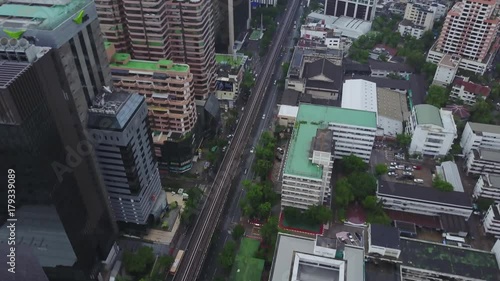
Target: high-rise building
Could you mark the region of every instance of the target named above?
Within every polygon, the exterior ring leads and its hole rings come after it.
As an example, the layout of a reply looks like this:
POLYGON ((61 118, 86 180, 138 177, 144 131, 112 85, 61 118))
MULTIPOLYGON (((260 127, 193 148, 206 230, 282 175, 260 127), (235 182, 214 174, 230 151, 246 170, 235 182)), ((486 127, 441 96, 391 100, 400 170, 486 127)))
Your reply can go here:
POLYGON ((375 14, 377 1, 373 0, 362 1, 358 0, 325 0, 325 15, 338 16, 336 17, 345 16, 360 19, 368 21, 372 21, 375 17, 375 14))
POLYGON ((459 55, 462 59, 460 62, 459 68, 483 74, 490 65, 497 50, 499 45, 495 43, 498 29, 499 19, 495 17, 493 13, 497 3, 495 0, 464 0, 455 4, 446 16, 440 36, 428 55, 427 60, 436 63, 440 61, 444 54, 452 54, 459 55))
MULTIPOLYGON (((154 134, 153 140, 155 149, 155 155, 160 163, 161 168, 166 168, 184 171, 192 166, 189 160, 189 165, 180 165, 177 160, 173 161, 171 156, 176 153, 165 148, 165 143, 192 135, 196 126, 197 116, 193 86, 193 76, 187 64, 177 64, 165 59, 155 61, 133 60, 128 53, 117 53, 112 44, 106 43, 106 49, 110 63, 114 86, 132 92, 137 92, 145 96, 149 111, 151 128, 154 134)), ((185 158, 192 159, 194 150, 189 149, 185 158)))
POLYGON ((407 3, 406 7, 403 21, 399 25, 398 30, 402 36, 410 35, 418 39, 422 36, 425 31, 432 30, 433 25, 435 16, 435 12, 431 8, 431 7, 423 4, 407 3))
MULTIPOLYGON (((63 83, 67 78, 61 70, 59 51, 44 47, 33 46, 25 39, 16 39, 0 38, 0 167, 3 176, 7 179, 7 169, 15 170, 15 191, 16 241, 28 247, 51 281, 98 280, 102 262, 110 263, 117 247, 114 243, 117 232, 99 176, 89 157, 92 144, 79 137, 82 132, 75 127, 74 119, 78 108, 71 104, 69 90, 63 83)), ((0 206, 0 224, 4 224, 6 220, 7 200, 3 200, 0 206)), ((7 228, 3 225, 0 229, 0 237, 8 237, 7 228)), ((7 199, 7 188, 1 188, 0 193, 7 199)), ((0 5, 0 11, 5 11, 4 7, 0 5)), ((0 243, 7 243, 3 238, 0 243)), ((5 21, 1 24, 6 27, 5 21)))
POLYGON ((89 132, 95 140, 95 149, 105 185, 108 191, 110 203, 117 221, 145 226, 159 218, 166 208, 166 196, 162 188, 157 164, 153 157, 152 139, 148 119, 148 113, 145 98, 137 94, 109 90, 98 96, 89 112, 89 119, 88 124, 89 132))
POLYGON ((117 44, 116 49, 121 52, 130 52, 133 59, 148 60, 156 61, 166 59, 172 60, 176 63, 184 63, 189 65, 194 78, 194 89, 196 98, 201 106, 215 88, 216 71, 215 56, 214 14, 211 1, 187 0, 181 1, 140 2, 129 0, 112 1, 105 0, 97 2, 97 11, 101 20, 102 29, 105 37, 110 43, 117 44))

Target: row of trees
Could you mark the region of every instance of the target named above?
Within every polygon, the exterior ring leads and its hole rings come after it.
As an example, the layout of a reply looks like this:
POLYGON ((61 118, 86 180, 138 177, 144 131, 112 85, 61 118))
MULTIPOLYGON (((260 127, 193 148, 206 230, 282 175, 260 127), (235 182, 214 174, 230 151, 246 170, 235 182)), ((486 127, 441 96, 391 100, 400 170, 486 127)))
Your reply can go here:
POLYGON ((253 169, 256 175, 260 176, 264 181, 271 171, 273 166, 276 146, 276 139, 272 133, 266 131, 262 135, 260 140, 259 145, 256 149, 256 161, 254 162, 253 169))
MULTIPOLYGON (((129 251, 125 251, 123 259, 124 266, 127 273, 134 277, 135 280, 146 281, 159 281, 163 280, 166 273, 170 268, 174 260, 174 258, 170 256, 162 256, 157 259, 155 264, 155 256, 151 247, 144 246, 134 253, 129 251), (152 268, 154 263, 155 267, 152 268)), ((126 277, 122 277, 120 280, 126 281, 131 280, 126 277)))
POLYGON ((196 214, 196 209, 197 211, 198 204, 201 199, 203 193, 198 187, 194 187, 189 189, 186 192, 189 196, 188 200, 185 202, 185 206, 183 211, 181 214, 181 222, 186 224, 188 225, 192 223, 196 214))
POLYGON ((241 208, 244 215, 245 216, 251 219, 265 220, 269 216, 272 206, 276 203, 278 199, 278 195, 274 191, 272 182, 268 181, 258 182, 244 181, 243 185, 246 190, 245 196, 240 203, 241 208))
POLYGON ((322 224, 326 223, 332 219, 332 212, 330 208, 324 206, 318 205, 310 206, 307 210, 303 211, 299 209, 291 207, 285 207, 283 211, 286 219, 289 223, 293 224, 297 224, 304 223, 314 225, 322 224))

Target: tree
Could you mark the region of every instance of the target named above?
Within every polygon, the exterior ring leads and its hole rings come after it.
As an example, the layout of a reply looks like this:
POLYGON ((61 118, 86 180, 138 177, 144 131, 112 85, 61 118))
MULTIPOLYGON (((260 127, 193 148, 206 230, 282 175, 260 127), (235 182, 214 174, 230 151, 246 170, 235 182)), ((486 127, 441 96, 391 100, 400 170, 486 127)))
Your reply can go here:
POLYGON ((446 89, 442 87, 435 85, 431 85, 429 88, 428 93, 425 100, 427 104, 433 105, 437 107, 437 108, 441 108, 446 105, 447 101, 448 101, 449 95, 446 89))
POLYGON ((232 266, 234 262, 235 258, 236 244, 235 242, 230 240, 231 241, 227 241, 219 255, 219 259, 218 259, 220 264, 224 269, 229 270, 232 266))
POLYGON ((234 227, 232 232, 232 236, 235 241, 237 241, 242 237, 243 237, 245 233, 245 229, 243 225, 239 224, 234 227))
POLYGON ((411 143, 411 139, 412 139, 410 134, 402 133, 404 134, 397 134, 396 137, 396 141, 398 142, 399 146, 403 148, 407 148, 411 143))
POLYGON ((137 277, 146 274, 152 264, 154 263, 155 259, 152 248, 144 246, 145 247, 141 247, 135 254, 127 250, 124 254, 124 260, 123 258, 125 268, 128 273, 132 275, 137 277))
POLYGON ((257 211, 260 218, 264 218, 268 216, 270 214, 271 208, 272 207, 270 202, 267 202, 260 204, 257 211))
POLYGON ((378 206, 379 208, 378 200, 376 196, 367 196, 363 201, 362 203, 364 208, 371 211, 377 210, 378 206))
POLYGON ((285 62, 282 66, 282 72, 285 77, 287 75, 290 64, 289 62, 285 62))
POLYGON ((258 159, 253 166, 253 169, 255 173, 263 179, 267 177, 273 166, 273 164, 271 161, 267 160, 258 159))
POLYGON ((493 199, 488 198, 484 198, 480 197, 476 202, 477 205, 479 210, 483 212, 486 212, 489 208, 489 207, 495 203, 493 199))
POLYGON ((471 115, 470 120, 473 122, 488 124, 492 124, 494 120, 494 118, 492 112, 494 108, 492 104, 487 101, 483 99, 477 99, 476 103, 473 106, 471 110, 471 115))
POLYGON ((412 51, 406 56, 406 60, 407 64, 413 67, 417 73, 420 73, 423 66, 425 62, 425 58, 422 52, 420 51, 412 51))
POLYGON ((421 72, 425 74, 427 78, 432 79, 434 78, 435 73, 437 69, 437 65, 430 62, 425 62, 422 67, 422 68, 421 72))
POLYGON ((260 183, 255 183, 248 181, 244 181, 243 185, 247 192, 245 196, 242 200, 240 204, 244 215, 250 218, 256 218, 261 219, 266 218, 269 214, 269 212, 265 213, 272 206, 276 200, 277 196, 273 189, 272 183, 267 181, 260 183))
POLYGON ((367 164, 359 157, 352 154, 351 155, 345 156, 342 158, 341 162, 344 173, 348 174, 356 172, 361 172, 366 171, 367 167, 367 164))
POLYGON ((320 223, 324 224, 331 220, 333 215, 332 210, 329 208, 325 206, 319 205, 314 205, 312 206, 311 206, 305 211, 304 216, 311 222, 315 224, 319 224, 320 223))
POLYGON ((433 186, 438 189, 442 191, 448 192, 453 191, 453 185, 450 183, 442 179, 441 178, 439 175, 436 175, 433 181, 433 186))
POLYGON ((388 171, 388 169, 386 165, 384 164, 377 164, 375 167, 375 173, 378 177, 379 176, 386 174, 388 171))
POLYGON ((348 204, 354 200, 354 196, 352 192, 352 188, 350 184, 347 179, 348 178, 342 178, 337 181, 335 191, 335 202, 337 207, 344 208, 348 206, 348 204))
POLYGON ((274 246, 275 244, 278 232, 278 221, 279 223, 278 217, 274 216, 273 216, 269 218, 269 219, 261 228, 260 230, 260 234, 265 244, 274 246))
POLYGON ((376 180, 372 174, 360 172, 355 172, 348 176, 348 180, 352 188, 352 192, 356 200, 361 201, 366 197, 370 195, 374 195, 376 191, 376 180))

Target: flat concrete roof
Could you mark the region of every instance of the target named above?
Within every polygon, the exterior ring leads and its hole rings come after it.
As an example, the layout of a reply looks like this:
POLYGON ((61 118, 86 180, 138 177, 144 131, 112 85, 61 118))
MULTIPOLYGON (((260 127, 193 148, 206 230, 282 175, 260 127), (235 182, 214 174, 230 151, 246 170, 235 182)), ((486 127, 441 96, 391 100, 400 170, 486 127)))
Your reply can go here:
POLYGON ((298 106, 280 105, 279 107, 279 111, 278 116, 291 117, 296 118, 298 114, 299 107, 298 106))
POLYGON ((352 79, 344 81, 341 107, 351 109, 364 110, 373 112, 378 113, 377 102, 377 92, 376 83, 365 80, 359 79, 352 79))
POLYGON ((496 125, 486 124, 472 122, 468 122, 469 125, 474 132, 475 133, 483 133, 483 132, 495 134, 500 134, 500 126, 496 125))
POLYGON ((295 252, 309 253, 310 254, 314 252, 315 239, 307 238, 280 233, 278 235, 275 254, 271 270, 270 281, 281 281, 290 279, 292 262, 294 257, 295 252))
POLYGON ((383 88, 377 88, 377 96, 378 114, 385 117, 403 122, 409 114, 408 106, 407 102, 406 95, 402 94, 398 92, 383 88))
POLYGON ((185 64, 176 64, 170 60, 147 61, 141 60, 135 60, 131 59, 131 55, 126 53, 115 53, 113 56, 113 63, 109 63, 111 68, 122 68, 142 70, 157 71, 166 71, 185 72, 189 72, 189 65, 185 64))
POLYGON ((464 192, 464 190, 457 165, 454 162, 450 161, 446 161, 441 163, 441 165, 436 167, 438 172, 443 178, 443 180, 447 181, 448 182, 453 186, 453 190, 457 192, 464 192))

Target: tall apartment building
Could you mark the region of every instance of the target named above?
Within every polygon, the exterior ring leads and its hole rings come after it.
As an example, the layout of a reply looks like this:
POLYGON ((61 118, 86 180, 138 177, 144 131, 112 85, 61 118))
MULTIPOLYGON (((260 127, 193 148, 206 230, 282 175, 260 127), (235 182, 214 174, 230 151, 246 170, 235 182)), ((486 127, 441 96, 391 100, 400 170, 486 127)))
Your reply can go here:
POLYGON ((326 0, 324 9, 325 15, 338 16, 336 17, 345 16, 360 19, 367 21, 372 21, 375 17, 376 6, 377 2, 374 0, 361 1, 359 0, 326 0))
POLYGON ((453 116, 451 111, 443 110, 431 105, 423 104, 413 106, 413 109, 408 119, 408 124, 406 128, 406 133, 412 135, 412 139, 409 150, 409 154, 417 154, 435 157, 442 157, 446 155, 451 148, 454 140, 457 136, 457 131, 453 116))
POLYGON ((455 4, 448 13, 445 19, 441 33, 437 41, 428 54, 427 60, 437 64, 444 54, 455 54, 461 56, 460 68, 482 74, 488 69, 499 45, 495 44, 498 27, 499 19, 492 15, 497 3, 495 0, 464 0, 455 4))
POLYGON ((497 239, 500 238, 500 206, 499 204, 495 204, 490 206, 484 217, 483 225, 484 229, 485 232, 495 236, 497 239))
MULTIPOLYGON (((150 124, 154 134, 155 154, 161 165, 174 170, 184 170, 191 167, 191 162, 187 165, 181 165, 175 156, 179 153, 179 149, 170 150, 165 148, 166 144, 185 137, 190 140, 196 125, 197 115, 193 85, 193 75, 190 71, 189 65, 174 63, 170 60, 147 61, 131 59, 130 55, 126 53, 117 53, 112 44, 106 43, 106 49, 110 64, 114 86, 132 92, 137 92, 146 97, 150 116, 150 124)), ((193 149, 184 152, 186 158, 192 159, 193 149)))
POLYGON ((435 16, 435 12, 431 8, 431 7, 426 5, 414 3, 407 3, 406 7, 403 21, 399 25, 398 30, 402 36, 410 35, 418 39, 422 36, 425 31, 432 30, 433 25, 435 16))
POLYGON ((153 157, 153 146, 151 133, 148 120, 148 111, 144 97, 139 95, 110 90, 97 97, 89 112, 89 119, 88 124, 89 132, 96 141, 95 149, 104 182, 108 191, 110 203, 117 221, 136 224, 144 226, 158 219, 166 207, 166 196, 162 189, 157 163, 153 157))
POLYGON ((477 181, 473 191, 473 197, 476 198, 482 197, 483 198, 488 198, 493 199, 496 203, 500 203, 500 176, 492 174, 480 175, 477 181))
POLYGON ((461 139, 460 144, 462 151, 463 155, 467 155, 474 149, 485 149, 496 150, 500 151, 500 126, 494 125, 471 122, 467 122, 464 128, 461 139))
POLYGON ((305 209, 313 205, 317 205, 329 200, 331 194, 330 181, 333 159, 340 159, 345 156, 353 154, 368 162, 370 158, 377 127, 376 113, 372 112, 334 107, 305 104, 300 104, 298 113, 292 137, 290 141, 290 147, 287 153, 283 170, 282 199, 282 205, 305 209))
POLYGON ((98 14, 101 21, 103 33, 108 41, 117 45, 117 50, 121 52, 130 52, 133 59, 148 60, 156 61, 166 59, 172 60, 176 63, 184 63, 189 65, 193 74, 196 98, 201 105, 215 89, 216 70, 215 57, 215 50, 212 2, 208 1, 189 0, 183 1, 138 2, 129 0, 117 1, 99 1, 97 7, 98 14))
MULTIPOLYGON (((103 263, 110 265, 115 257, 117 247, 114 243, 117 232, 98 173, 93 168, 94 163, 87 158, 93 145, 81 137, 82 132, 75 125, 74 118, 78 119, 77 110, 73 103, 69 89, 63 83, 68 80, 59 64, 61 50, 34 46, 25 39, 17 39, 0 38, 0 168, 7 179, 7 169, 15 169, 16 197, 16 241, 29 249, 29 255, 34 255, 51 281, 80 281, 97 280, 102 277, 99 272, 103 263)), ((0 204, 0 237, 9 237, 6 223, 7 199, 0 204)), ((0 11, 12 10, 14 5, 0 6, 0 11)), ((7 188, 1 188, 0 194, 7 198, 7 188)), ((24 253, 18 252, 16 256, 20 257, 24 253)), ((2 24, 7 25, 4 18, 2 24)))

